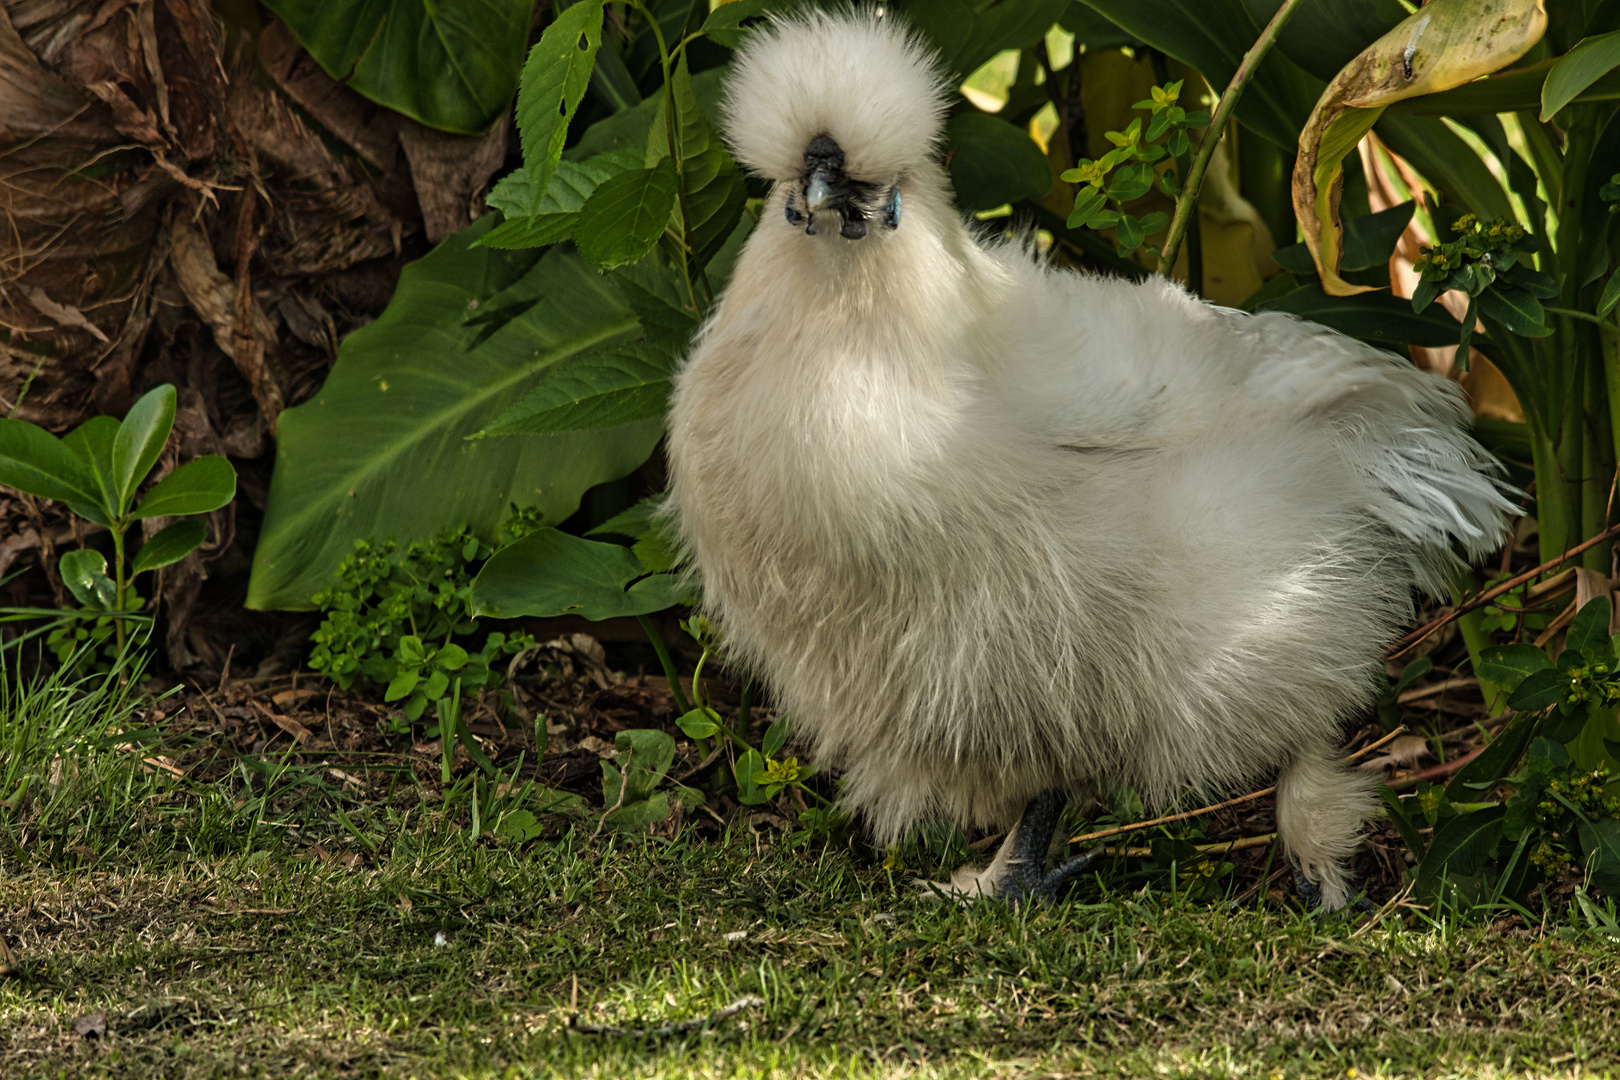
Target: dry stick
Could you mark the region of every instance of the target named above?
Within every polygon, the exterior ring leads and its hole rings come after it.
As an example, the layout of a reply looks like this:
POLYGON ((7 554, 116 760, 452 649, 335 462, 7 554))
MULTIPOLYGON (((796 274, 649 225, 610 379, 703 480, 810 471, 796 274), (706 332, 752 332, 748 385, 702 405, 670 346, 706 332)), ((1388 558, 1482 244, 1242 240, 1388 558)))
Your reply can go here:
MULTIPOLYGON (((1098 831, 1071 838, 1068 843, 1081 843, 1110 837, 1204 815, 1225 808, 1262 798, 1275 793, 1276 787, 1272 786, 1231 799, 1195 810, 1164 816, 1150 820, 1098 831)), ((1348 756, 1345 760, 1354 760, 1371 752, 1403 734, 1407 730, 1403 724, 1375 742, 1348 756)))
POLYGON ((1161 258, 1160 271, 1165 277, 1170 277, 1192 214, 1196 212, 1199 191, 1220 136, 1240 96, 1287 21, 1299 5, 1300 0, 1285 0, 1252 46, 1245 55, 1220 99, 1208 129, 1190 168, 1182 195, 1178 199, 1161 258))
POLYGON ((1563 554, 1515 577, 1481 594, 1474 599, 1435 619, 1402 638, 1385 655, 1385 659, 1391 659, 1407 651, 1452 621, 1481 607, 1530 580, 1597 545, 1620 535, 1620 525, 1616 525, 1568 550, 1563 554))

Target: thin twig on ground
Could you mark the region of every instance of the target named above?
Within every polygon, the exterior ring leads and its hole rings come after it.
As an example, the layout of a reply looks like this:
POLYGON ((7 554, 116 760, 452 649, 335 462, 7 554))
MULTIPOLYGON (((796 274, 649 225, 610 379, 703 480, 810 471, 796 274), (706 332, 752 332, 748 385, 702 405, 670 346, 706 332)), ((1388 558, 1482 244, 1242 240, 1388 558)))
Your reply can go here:
MULTIPOLYGON (((1269 796, 1275 792, 1275 785, 1215 804, 1197 809, 1084 834, 1070 839, 1068 843, 1084 843, 1204 815, 1223 809, 1269 796)), ((1374 750, 1404 733, 1406 729, 1403 724, 1375 742, 1347 756, 1346 761, 1354 760, 1374 750)))
POLYGON ((1493 600, 1595 546, 1620 535, 1620 525, 1616 525, 1568 550, 1563 555, 1543 563, 1508 580, 1416 629, 1398 641, 1385 655, 1385 659, 1392 659, 1409 650, 1452 621, 1489 603, 1493 600))

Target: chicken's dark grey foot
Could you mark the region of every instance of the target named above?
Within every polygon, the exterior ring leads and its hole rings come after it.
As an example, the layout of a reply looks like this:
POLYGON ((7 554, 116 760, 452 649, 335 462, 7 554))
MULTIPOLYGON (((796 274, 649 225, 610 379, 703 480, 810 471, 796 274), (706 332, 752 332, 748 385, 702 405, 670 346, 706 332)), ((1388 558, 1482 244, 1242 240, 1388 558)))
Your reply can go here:
MULTIPOLYGON (((1297 860, 1290 858, 1296 892, 1309 908, 1314 912, 1324 912, 1321 887, 1306 876, 1297 860)), ((1364 895, 1359 895, 1345 906, 1359 912, 1374 912, 1379 909, 1364 895)))
POLYGON ((1005 875, 997 886, 997 896, 1016 908, 1028 903, 1056 900, 1065 886, 1095 861, 1101 853, 1101 848, 1069 859, 1050 870, 1046 870, 1046 859, 1059 818, 1066 801, 1061 793, 1049 791, 1037 796, 1029 802, 1013 834, 1006 842, 1012 846, 1005 875))

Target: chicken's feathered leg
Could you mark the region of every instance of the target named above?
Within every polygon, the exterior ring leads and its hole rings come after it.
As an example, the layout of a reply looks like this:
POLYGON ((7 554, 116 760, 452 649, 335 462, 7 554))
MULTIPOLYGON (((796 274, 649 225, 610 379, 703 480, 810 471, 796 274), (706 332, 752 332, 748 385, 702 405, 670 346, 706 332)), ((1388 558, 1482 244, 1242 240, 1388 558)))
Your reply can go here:
POLYGON ((1062 889, 1101 854, 1100 848, 1069 859, 1049 871, 1045 868, 1047 856, 1066 798, 1059 792, 1047 791, 1030 800, 1012 834, 1004 843, 1011 846, 1006 873, 996 885, 996 895, 1016 907, 1031 901, 1048 901, 1057 899, 1062 889))

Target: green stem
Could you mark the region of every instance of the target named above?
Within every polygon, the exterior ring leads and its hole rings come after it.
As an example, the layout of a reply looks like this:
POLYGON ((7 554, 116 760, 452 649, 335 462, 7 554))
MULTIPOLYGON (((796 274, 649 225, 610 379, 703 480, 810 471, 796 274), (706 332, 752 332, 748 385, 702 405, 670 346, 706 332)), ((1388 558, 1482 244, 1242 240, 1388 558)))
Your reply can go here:
POLYGON ((1620 337, 1620 327, 1611 321, 1586 312, 1543 304, 1543 308, 1546 312, 1564 317, 1583 321, 1595 324, 1612 337, 1620 337))
POLYGON ((1244 90, 1286 23, 1300 4, 1300 0, 1284 0, 1257 40, 1244 56, 1218 103, 1210 125, 1195 157, 1182 194, 1178 199, 1161 260, 1160 271, 1165 277, 1170 277, 1191 218, 1196 211, 1199 191, 1220 136, 1244 90))
POLYGON ((121 656, 125 648, 126 634, 122 616, 126 607, 126 594, 127 584, 124 573, 124 535, 128 525, 120 521, 114 521, 111 531, 113 535, 114 549, 115 592, 117 611, 114 621, 117 647, 121 656))
POLYGON ((685 698, 675 666, 666 646, 654 623, 648 615, 635 616, 641 625, 657 655, 672 696, 681 715, 691 711, 691 706, 685 698))

